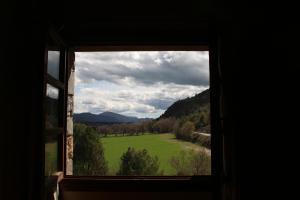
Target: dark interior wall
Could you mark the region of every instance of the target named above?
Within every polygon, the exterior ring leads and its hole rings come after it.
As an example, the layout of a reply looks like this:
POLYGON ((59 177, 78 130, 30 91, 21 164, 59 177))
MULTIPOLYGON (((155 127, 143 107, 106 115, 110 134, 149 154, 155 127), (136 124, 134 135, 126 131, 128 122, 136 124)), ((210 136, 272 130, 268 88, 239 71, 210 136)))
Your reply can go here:
MULTIPOLYGON (((297 30, 298 23, 296 11, 291 8, 298 8, 283 2, 280 9, 272 9, 267 5, 233 4, 217 1, 207 10, 195 3, 183 2, 179 4, 162 4, 150 2, 138 4, 140 8, 123 9, 125 5, 118 4, 114 12, 103 4, 100 10, 108 21, 114 18, 132 17, 135 13, 151 19, 151 15, 160 18, 167 19, 172 16, 175 20, 208 17, 213 19, 212 26, 219 38, 220 58, 220 66, 222 70, 225 100, 226 120, 225 127, 227 137, 226 141, 228 150, 228 176, 225 181, 226 185, 226 195, 230 200, 232 196, 238 199, 276 196, 282 193, 284 185, 288 186, 292 192, 292 185, 286 179, 287 174, 295 175, 297 171, 288 164, 297 159, 297 145, 293 145, 293 136, 297 134, 298 129, 294 129, 297 123, 296 110, 298 104, 295 97, 299 90, 297 86, 298 81, 296 70, 299 65, 299 34, 297 30), (205 14, 199 16, 198 11, 205 14), (266 188, 271 185, 271 189, 266 188)), ((39 199, 39 190, 42 186, 41 179, 41 149, 42 95, 43 53, 45 37, 45 28, 51 12, 45 12, 47 4, 39 5, 28 2, 10 1, 1 6, 1 44, 0 75, 1 101, 0 176, 0 199, 39 199)), ((84 11, 82 15, 87 14, 87 19, 97 21, 97 17, 91 14, 97 7, 88 7, 89 1, 84 1, 87 5, 83 6, 66 2, 63 6, 70 6, 66 17, 60 18, 63 9, 58 9, 53 19, 59 25, 61 21, 69 22, 70 26, 78 21, 84 21, 78 12, 80 7, 84 11), (77 17, 74 22, 73 14, 77 17)), ((186 198, 199 198, 199 193, 189 193, 186 198)), ((52 8, 60 3, 52 2, 52 8)), ((286 199, 290 193, 284 193, 286 199)), ((158 194, 152 193, 154 199, 158 194)), ((111 194, 117 198, 118 194, 111 194)))
POLYGON ((293 141, 293 134, 297 129, 295 125, 297 101, 296 100, 297 82, 295 77, 298 64, 297 58, 299 42, 299 32, 296 27, 295 11, 283 3, 279 7, 275 8, 270 5, 258 5, 254 7, 250 5, 238 7, 232 7, 231 16, 228 20, 224 20, 218 27, 220 31, 221 60, 220 62, 224 77, 224 91, 226 103, 227 131, 229 149, 234 153, 229 156, 233 171, 229 172, 233 179, 233 190, 238 193, 240 199, 280 197, 287 198, 291 195, 293 186, 288 179, 290 177, 286 172, 296 173, 295 168, 289 164, 297 155, 293 141), (291 192, 287 194, 285 187, 291 192))
POLYGON ((0 199, 38 199, 40 194, 39 189, 42 184, 40 175, 42 174, 41 167, 42 153, 40 150, 43 144, 39 142, 42 137, 42 111, 43 63, 45 36, 45 32, 43 22, 34 17, 32 5, 27 2, 11 1, 7 2, 1 1, 1 53, 0 57, 1 63, 0 69, 1 107, 1 115, 0 120, 1 128, 0 133, 1 137, 0 142, 0 158, 0 199))
POLYGON ((185 44, 193 44, 207 40, 208 20, 211 9, 211 3, 207 0, 201 2, 192 0, 185 3, 180 2, 162 1, 152 0, 154 1, 120 1, 116 2, 112 1, 102 1, 101 3, 94 1, 89 1, 85 4, 72 2, 66 4, 69 6, 66 12, 64 20, 64 25, 60 32, 61 34, 70 45, 84 45, 115 44, 119 45, 150 44, 154 45, 171 44, 175 42, 185 44))

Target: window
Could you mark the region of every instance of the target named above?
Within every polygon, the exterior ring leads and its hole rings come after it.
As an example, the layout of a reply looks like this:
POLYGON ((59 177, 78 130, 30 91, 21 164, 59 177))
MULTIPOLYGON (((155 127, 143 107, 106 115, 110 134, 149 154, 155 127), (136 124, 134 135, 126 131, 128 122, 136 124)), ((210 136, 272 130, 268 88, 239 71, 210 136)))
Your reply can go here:
MULTIPOLYGON (((222 157, 221 151, 220 136, 216 132, 219 128, 220 116, 219 105, 218 86, 219 82, 216 79, 218 72, 216 68, 216 59, 214 59, 215 53, 208 52, 208 48, 204 46, 199 47, 195 46, 176 46, 158 47, 136 46, 132 47, 124 46, 111 46, 109 47, 93 47, 92 50, 100 50, 100 53, 121 51, 125 52, 142 51, 158 52, 163 51, 206 51, 206 55, 209 56, 209 68, 206 69, 209 74, 208 84, 209 88, 208 94, 213 96, 209 99, 210 106, 209 111, 212 110, 209 121, 212 127, 211 131, 211 140, 203 140, 202 145, 209 147, 211 142, 211 151, 210 172, 206 175, 184 174, 177 174, 173 175, 169 174, 141 175, 123 175, 115 173, 107 174, 101 174, 97 172, 97 169, 93 169, 81 176, 76 176, 74 164, 74 148, 75 144, 74 139, 73 121, 77 124, 75 114, 77 114, 76 97, 78 80, 75 68, 75 54, 80 53, 88 53, 87 49, 83 48, 79 49, 75 53, 74 49, 68 49, 66 55, 63 50, 59 52, 65 54, 63 63, 68 65, 63 71, 65 71, 65 81, 55 79, 47 73, 46 78, 45 87, 54 88, 58 88, 58 98, 65 102, 59 105, 65 106, 59 113, 59 127, 44 132, 54 133, 54 130, 62 130, 51 135, 57 135, 59 139, 53 140, 57 142, 52 145, 52 148, 58 151, 57 160, 58 171, 63 169, 64 175, 60 186, 64 190, 77 190, 78 186, 82 190, 91 190, 100 191, 103 185, 107 185, 106 189, 113 188, 126 189, 130 190, 133 186, 141 191, 147 191, 154 187, 158 190, 165 188, 173 192, 174 188, 184 188, 189 191, 210 190, 212 185, 212 181, 218 181, 220 176, 222 157), (60 98, 62 94, 65 98, 60 98)), ((202 127, 201 131, 203 136, 207 136, 210 127, 202 127)), ((48 93, 54 100, 57 96, 57 90, 56 89, 48 93)), ((90 127, 88 132, 96 131, 98 135, 100 135, 96 127, 90 127)), ((143 154, 139 148, 135 148, 135 154, 143 154)), ((146 149, 152 158, 153 156, 148 149, 146 149)), ((97 155, 105 155, 105 151, 97 155)), ((132 138, 141 136, 127 136, 132 138)), ((171 60, 167 56, 166 60, 171 60)), ((86 72, 92 72, 87 69, 86 72)), ((85 103, 90 104, 86 100, 85 103)), ((186 75, 186 72, 181 73, 186 75)), ((107 137, 109 140, 109 133, 107 137)), ((53 160, 53 163, 57 161, 53 160)), ((159 63, 158 59, 156 62, 159 63)))
MULTIPOLYGON (((214 41, 208 41, 207 35, 208 33, 198 35, 201 30, 195 33, 190 29, 185 36, 174 30, 167 31, 163 29, 162 34, 154 35, 149 34, 138 36, 136 40, 128 34, 123 36, 124 31, 121 31, 114 35, 107 37, 107 35, 95 34, 94 37, 87 38, 85 34, 80 34, 73 38, 68 35, 72 32, 61 32, 68 44, 60 49, 59 40, 57 40, 55 45, 49 45, 51 51, 60 51, 60 64, 64 56, 64 62, 68 66, 64 68, 65 74, 60 72, 58 79, 47 73, 45 77, 45 96, 47 84, 58 89, 59 102, 64 101, 62 104, 63 109, 59 111, 59 126, 56 130, 60 128, 63 134, 57 134, 63 141, 57 139, 57 149, 58 153, 57 162, 58 170, 63 170, 64 177, 60 185, 61 189, 74 190, 105 191, 109 190, 122 191, 133 190, 146 191, 154 188, 158 191, 177 191, 177 187, 185 191, 211 190, 212 182, 215 184, 221 184, 222 162, 222 134, 220 125, 223 118, 219 109, 221 101, 220 80, 221 75, 218 69, 219 62, 217 53, 218 47, 216 38, 213 38, 214 41), (77 91, 75 81, 80 80, 75 75, 77 68, 75 70, 75 53, 88 52, 91 51, 109 52, 156 51, 206 51, 209 56, 209 85, 210 89, 211 131, 211 176, 164 176, 124 176, 111 176, 115 174, 109 174, 99 177, 98 173, 91 172, 82 176, 73 176, 75 170, 74 161, 76 157, 73 150, 75 146, 73 126, 74 127, 73 119, 77 111, 75 104, 78 103, 76 96, 77 91), (158 46, 171 43, 174 46, 158 46), (208 43, 209 42, 210 48, 208 54, 208 43), (174 33, 174 37, 168 37, 174 33), (142 46, 148 44, 153 46, 142 46), (65 80, 60 79, 65 76, 65 80), (99 35, 105 37, 98 37, 99 35)), ((91 28, 84 33, 92 34, 91 28)), ((53 128, 47 132, 54 132, 53 128)), ((185 75, 186 71, 181 74, 185 75)), ((159 63, 159 59, 155 62, 159 63)), ((101 74, 101 70, 97 72, 101 74)), ((113 71, 113 68, 108 69, 113 71)))
POLYGON ((69 79, 69 107, 68 131, 74 136, 73 145, 66 144, 71 147, 68 151, 72 152, 73 159, 67 160, 67 164, 72 161, 72 170, 67 170, 67 175, 88 176, 178 176, 211 175, 210 128, 210 117, 209 62, 208 51, 104 51, 100 52, 76 52, 75 70, 69 79), (70 87, 72 83, 76 87, 70 87))
POLYGON ((53 182, 53 178, 58 171, 63 171, 63 158, 65 123, 65 95, 66 89, 65 76, 66 64, 65 53, 60 43, 53 36, 49 36, 48 47, 47 45, 46 56, 45 76, 44 93, 44 136, 45 150, 44 154, 45 158, 44 172, 45 178, 45 185, 46 193, 48 193, 55 184, 53 182))

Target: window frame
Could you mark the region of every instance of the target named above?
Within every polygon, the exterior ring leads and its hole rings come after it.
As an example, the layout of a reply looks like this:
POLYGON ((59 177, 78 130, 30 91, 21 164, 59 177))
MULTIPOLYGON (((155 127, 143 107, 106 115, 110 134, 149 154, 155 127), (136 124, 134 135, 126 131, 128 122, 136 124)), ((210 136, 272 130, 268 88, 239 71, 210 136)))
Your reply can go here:
MULTIPOLYGON (((44 60, 45 58, 44 71, 44 80, 43 87, 44 85, 43 100, 44 101, 43 106, 44 111, 43 114, 43 131, 44 145, 45 145, 48 137, 56 138, 57 144, 57 171, 52 174, 62 171, 64 171, 64 146, 66 123, 65 118, 66 102, 65 95, 67 91, 66 76, 66 70, 67 64, 66 59, 67 53, 66 49, 66 45, 59 36, 54 30, 53 28, 49 28, 48 33, 46 37, 47 39, 47 43, 45 49, 45 53, 44 60), (49 84, 53 87, 57 88, 59 90, 58 103, 58 107, 59 111, 58 116, 58 127, 54 128, 47 128, 45 123, 46 121, 46 102, 47 94, 46 96, 47 88, 47 84, 49 84), (59 56, 59 78, 57 79, 48 73, 48 51, 59 51, 60 55, 59 56), (53 41, 50 46, 49 41, 53 41)), ((43 170, 45 174, 45 157, 44 158, 44 166, 43 170)), ((45 156, 45 147, 44 146, 44 151, 43 155, 45 156)))
POLYGON ((159 191, 164 190, 176 191, 178 187, 188 191, 211 190, 219 187, 211 187, 215 184, 219 184, 222 172, 221 161, 222 156, 221 151, 222 147, 220 142, 221 140, 220 134, 217 134, 220 129, 220 116, 219 89, 220 85, 218 68, 217 53, 215 43, 209 43, 202 45, 122 45, 118 46, 114 45, 80 46, 76 46, 71 49, 75 52, 83 52, 132 51, 208 51, 209 53, 210 88, 211 132, 211 163, 211 175, 199 176, 79 176, 67 175, 64 169, 64 178, 61 183, 63 190, 73 190, 96 191, 107 191, 108 187, 102 187, 107 184, 111 184, 116 186, 115 188, 121 189, 125 187, 125 191, 131 190, 125 186, 128 185, 135 185, 135 189, 139 189, 139 191, 145 191, 149 190, 144 186, 150 186, 151 190, 155 189, 159 191), (171 188, 170 184, 176 186, 175 188, 171 188))

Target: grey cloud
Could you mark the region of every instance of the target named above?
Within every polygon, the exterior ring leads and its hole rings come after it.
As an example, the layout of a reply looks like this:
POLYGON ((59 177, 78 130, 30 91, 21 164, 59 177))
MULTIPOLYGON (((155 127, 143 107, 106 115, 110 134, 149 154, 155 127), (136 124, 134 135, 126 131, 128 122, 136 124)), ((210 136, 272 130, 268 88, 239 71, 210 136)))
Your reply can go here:
POLYGON ((117 113, 121 113, 126 111, 129 109, 127 108, 119 108, 115 107, 113 108, 109 108, 104 105, 98 104, 100 105, 95 106, 91 106, 88 108, 89 112, 94 113, 100 113, 108 111, 117 113))
POLYGON ((82 104, 91 105, 95 104, 95 102, 91 100, 84 100, 81 102, 82 104))
POLYGON ((89 107, 88 110, 88 112, 95 113, 101 113, 106 111, 101 108, 97 107, 89 107))
POLYGON ((130 77, 136 82, 147 85, 153 84, 158 82, 167 83, 172 83, 185 85, 208 86, 209 82, 208 67, 208 56, 203 56, 203 53, 199 52, 176 52, 172 54, 164 52, 159 52, 156 54, 151 56, 151 54, 141 54, 139 59, 134 58, 131 54, 126 55, 126 56, 113 53, 109 54, 107 53, 99 54, 99 53, 89 57, 81 58, 81 56, 77 59, 76 66, 77 75, 80 80, 84 82, 88 82, 93 79, 96 80, 104 80, 117 83, 122 79, 126 77, 130 77), (139 68, 132 68, 132 62, 141 67, 139 68), (161 60, 158 64, 155 60, 161 60))
POLYGON ((149 111, 150 110, 145 107, 137 107, 139 108, 135 108, 134 111, 138 113, 148 113, 149 111))
POLYGON ((208 78, 205 74, 201 74, 197 68, 195 67, 184 65, 186 66, 175 64, 172 65, 166 62, 162 64, 160 69, 158 70, 151 68, 146 69, 142 71, 137 72, 132 70, 128 71, 128 75, 136 80, 145 84, 152 84, 160 81, 164 83, 172 83, 186 85, 190 85, 207 86, 208 84, 208 78))
POLYGON ((120 92, 118 95, 119 98, 124 99, 132 98, 133 96, 131 93, 127 92, 120 92))

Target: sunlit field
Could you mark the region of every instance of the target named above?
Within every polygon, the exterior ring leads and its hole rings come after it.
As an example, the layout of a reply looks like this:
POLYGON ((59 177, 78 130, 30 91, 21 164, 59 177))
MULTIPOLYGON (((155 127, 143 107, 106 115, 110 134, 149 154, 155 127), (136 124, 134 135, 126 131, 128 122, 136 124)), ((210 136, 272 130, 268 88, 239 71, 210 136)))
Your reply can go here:
POLYGON ((115 175, 118 169, 121 155, 130 147, 140 150, 141 149, 147 149, 151 156, 158 156, 160 163, 160 170, 158 171, 163 171, 163 175, 176 175, 175 170, 171 167, 170 162, 172 156, 176 156, 182 151, 190 152, 191 149, 196 151, 202 148, 199 145, 175 139, 174 134, 168 134, 148 134, 136 136, 115 136, 105 137, 101 138, 104 148, 105 153, 105 157, 108 161, 109 175, 115 175))

